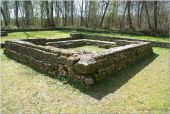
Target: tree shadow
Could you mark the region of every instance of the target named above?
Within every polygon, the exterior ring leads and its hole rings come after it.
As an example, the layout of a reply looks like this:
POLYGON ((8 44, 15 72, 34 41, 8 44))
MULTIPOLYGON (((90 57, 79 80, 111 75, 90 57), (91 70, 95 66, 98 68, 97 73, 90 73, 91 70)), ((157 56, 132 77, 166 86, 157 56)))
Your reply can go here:
POLYGON ((31 35, 27 34, 29 33, 24 32, 24 34, 25 34, 27 39, 29 39, 31 35))
POLYGON ((131 65, 116 72, 112 73, 112 75, 108 77, 107 78, 102 80, 95 85, 87 89, 80 89, 81 92, 90 96, 98 100, 101 100, 102 98, 110 93, 113 93, 127 82, 134 76, 139 72, 145 67, 151 63, 157 56, 158 58, 158 55, 156 54, 155 54, 151 55, 151 56, 144 59, 140 61, 135 64, 131 65))

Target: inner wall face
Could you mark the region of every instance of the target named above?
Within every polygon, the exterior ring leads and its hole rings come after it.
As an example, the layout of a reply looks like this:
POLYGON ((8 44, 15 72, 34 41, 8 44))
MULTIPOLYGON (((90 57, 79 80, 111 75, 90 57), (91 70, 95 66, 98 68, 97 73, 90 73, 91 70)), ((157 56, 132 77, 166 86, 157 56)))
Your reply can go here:
POLYGON ((130 64, 132 64, 139 60, 152 54, 153 53, 151 44, 147 42, 142 42, 115 40, 112 42, 95 40, 87 39, 77 39, 73 38, 57 39, 29 39, 25 40, 7 41, 5 43, 5 54, 9 57, 34 69, 38 71, 52 76, 59 77, 63 76, 82 81, 87 85, 93 84, 97 81, 102 79, 110 75, 114 71, 118 70, 130 64), (95 52, 91 51, 91 45, 96 47, 102 49, 95 52), (74 48, 81 48, 88 48, 83 52, 74 48))

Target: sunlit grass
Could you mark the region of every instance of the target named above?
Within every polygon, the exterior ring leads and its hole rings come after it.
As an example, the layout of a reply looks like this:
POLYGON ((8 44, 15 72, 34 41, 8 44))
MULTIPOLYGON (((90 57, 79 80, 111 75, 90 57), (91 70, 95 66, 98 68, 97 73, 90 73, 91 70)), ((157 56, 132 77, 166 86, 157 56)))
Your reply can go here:
MULTIPOLYGON (((33 32, 18 32, 8 33, 8 36, 5 36, 1 37, 1 42, 3 42, 7 40, 19 39, 32 38, 56 38, 65 37, 69 36, 70 33, 72 33, 72 31, 35 31, 33 32)), ((112 33, 107 34, 101 33, 97 33, 81 32, 77 32, 80 33, 96 34, 98 35, 111 36, 123 38, 139 39, 145 40, 156 41, 165 42, 169 42, 169 38, 167 37, 157 37, 144 35, 140 36, 142 35, 132 35, 128 34, 112 33)))
POLYGON ((102 34, 97 33, 97 35, 110 36, 124 38, 137 39, 145 40, 154 41, 165 42, 169 42, 169 40, 170 42, 169 37, 158 37, 143 35, 133 35, 127 34, 113 33, 106 34, 100 33, 102 34))
POLYGON ((1 42, 3 42, 7 40, 21 39, 36 38, 59 38, 66 37, 70 36, 70 32, 64 31, 36 31, 32 32, 18 32, 8 33, 8 36, 5 36, 1 37, 1 42))
POLYGON ((102 48, 98 46, 78 46, 80 47, 69 48, 67 49, 71 49, 77 51, 83 51, 81 50, 85 51, 89 51, 87 52, 92 51, 98 52, 96 51, 102 51, 106 49, 104 48, 102 48))
POLYGON ((97 112, 101 113, 105 112, 128 113, 148 112, 157 113, 168 112, 169 103, 168 95, 169 71, 169 50, 160 48, 154 48, 155 55, 145 59, 118 72, 112 74, 112 76, 100 82, 95 86, 86 90, 80 90, 75 88, 69 84, 64 84, 57 79, 49 77, 43 74, 37 72, 26 66, 16 62, 13 60, 6 57, 3 53, 2 48, 0 51, 2 56, 1 63, 2 67, 1 71, 2 77, 2 106, 1 108, 3 113, 16 113, 20 112, 39 113, 45 112, 52 113, 88 113, 97 112))

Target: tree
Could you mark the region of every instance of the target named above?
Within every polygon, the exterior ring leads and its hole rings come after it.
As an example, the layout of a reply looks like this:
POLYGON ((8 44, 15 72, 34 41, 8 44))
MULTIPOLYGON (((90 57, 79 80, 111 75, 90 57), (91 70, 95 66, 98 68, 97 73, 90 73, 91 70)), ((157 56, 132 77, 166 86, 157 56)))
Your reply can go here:
POLYGON ((2 2, 3 6, 3 9, 1 5, 1 12, 6 26, 9 26, 10 24, 10 16, 8 4, 8 1, 4 1, 2 2))
POLYGON ((157 9, 158 1, 154 1, 154 21, 155 29, 157 29, 157 12, 158 14, 157 9))
POLYGON ((83 7, 84 3, 83 0, 82 0, 81 6, 81 10, 80 23, 81 27, 83 24, 83 7))
POLYGON ((31 1, 23 1, 24 3, 25 17, 26 24, 25 22, 26 26, 30 26, 32 24, 33 16, 33 11, 32 7, 33 9, 31 1))
POLYGON ((146 1, 142 1, 144 2, 144 4, 146 11, 147 18, 149 27, 150 30, 152 28, 150 22, 150 18, 147 5, 146 1))
POLYGON ((126 3, 128 12, 128 18, 129 28, 133 30, 134 31, 136 29, 134 29, 131 17, 131 8, 130 10, 131 6, 131 1, 127 1, 127 5, 126 3))
POLYGON ((51 1, 50 8, 50 15, 51 19, 50 22, 51 20, 50 24, 52 24, 49 26, 55 26, 54 18, 53 13, 53 8, 54 10, 53 5, 54 1, 51 1))
POLYGON ((71 1, 71 22, 73 26, 74 23, 74 1, 71 1))
POLYGON ((109 2, 106 2, 104 1, 106 5, 104 12, 104 13, 101 20, 100 27, 102 27, 103 22, 107 9, 109 5, 110 0, 107 1, 109 2))
POLYGON ((8 23, 6 15, 3 8, 1 6, 1 12, 4 20, 5 26, 8 26, 8 23))
POLYGON ((64 26, 68 25, 67 24, 67 1, 64 1, 65 14, 64 21, 64 26))
POLYGON ((15 1, 15 22, 17 27, 19 28, 18 13, 18 11, 19 1, 15 1))

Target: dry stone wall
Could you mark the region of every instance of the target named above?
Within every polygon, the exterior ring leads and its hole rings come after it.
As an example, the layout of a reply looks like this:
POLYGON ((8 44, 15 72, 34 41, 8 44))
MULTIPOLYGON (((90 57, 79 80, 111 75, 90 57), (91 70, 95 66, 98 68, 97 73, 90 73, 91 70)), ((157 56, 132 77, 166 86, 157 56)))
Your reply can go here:
POLYGON ((81 36, 81 38, 86 39, 92 39, 106 41, 110 41, 121 40, 125 40, 130 42, 130 41, 134 42, 132 41, 146 42, 150 42, 154 48, 155 47, 168 48, 170 48, 170 43, 166 42, 151 41, 143 40, 136 39, 122 38, 107 36, 101 36, 97 35, 83 34, 79 35, 81 34, 71 34, 71 36, 76 37, 81 36))
POLYGON ((145 58, 153 53, 151 43, 147 42, 128 41, 122 40, 115 40, 111 42, 101 41, 97 41, 86 39, 76 40, 82 38, 82 35, 78 35, 72 35, 71 37, 63 39, 29 39, 10 41, 5 41, 5 49, 4 51, 7 56, 34 69, 43 73, 51 75, 57 77, 70 77, 74 80, 79 80, 83 82, 87 85, 90 85, 108 76, 113 72, 136 62, 141 59, 145 58), (85 45, 105 45, 111 45, 115 44, 119 47, 111 47, 100 52, 95 53, 87 53, 83 54, 74 50, 64 49, 59 48, 61 47, 73 45, 78 45, 83 42, 85 42, 85 45), (61 46, 57 48, 56 44, 61 46))

